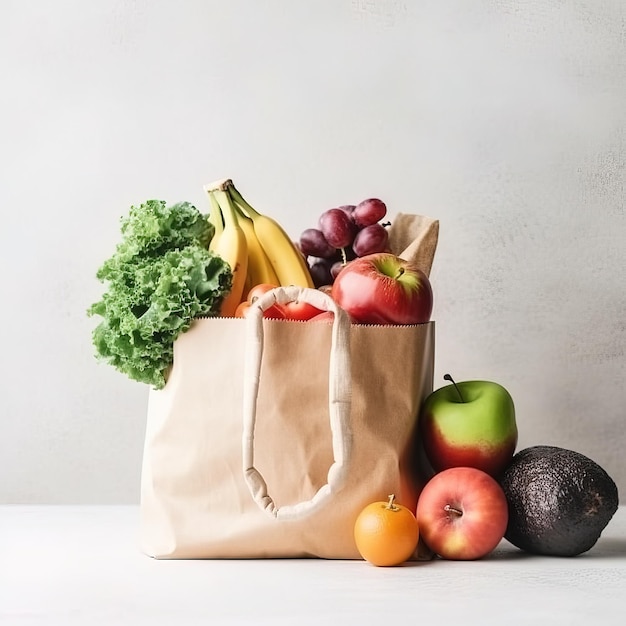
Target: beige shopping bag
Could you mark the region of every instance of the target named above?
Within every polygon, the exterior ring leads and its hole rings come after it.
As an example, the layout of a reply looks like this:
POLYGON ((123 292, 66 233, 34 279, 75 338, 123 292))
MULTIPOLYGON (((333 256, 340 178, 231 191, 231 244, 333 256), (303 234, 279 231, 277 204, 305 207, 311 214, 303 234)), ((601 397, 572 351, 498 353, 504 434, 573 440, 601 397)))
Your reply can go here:
MULTIPOLYGON (((141 550, 155 558, 254 558, 285 557, 360 558, 353 537, 354 521, 364 506, 395 493, 396 501, 414 510, 423 481, 417 435, 419 407, 433 386, 434 324, 399 326, 351 325, 347 315, 322 291, 289 287, 275 289, 258 301, 261 308, 298 298, 335 313, 333 324, 263 319, 260 309, 250 318, 209 318, 196 320, 175 342, 173 366, 164 389, 150 391, 141 484, 141 550)), ((413 558, 429 554, 418 550, 413 558)))

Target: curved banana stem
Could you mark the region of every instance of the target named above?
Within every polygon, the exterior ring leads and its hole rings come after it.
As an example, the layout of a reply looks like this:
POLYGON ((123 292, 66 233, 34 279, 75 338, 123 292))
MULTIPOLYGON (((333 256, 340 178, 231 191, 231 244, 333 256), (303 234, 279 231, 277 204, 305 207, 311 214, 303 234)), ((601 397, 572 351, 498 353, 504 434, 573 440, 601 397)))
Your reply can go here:
POLYGON ((210 209, 209 220, 213 225, 215 229, 215 234, 218 235, 223 232, 224 224, 222 212, 218 202, 214 196, 212 191, 207 191, 210 202, 210 209))
POLYGON ((225 190, 218 189, 211 192, 211 197, 220 210, 220 213, 223 219, 223 225, 225 228, 228 224, 233 227, 239 227, 236 209, 232 200, 228 192, 225 190))
POLYGON ((230 195, 234 201, 240 208, 243 212, 249 216, 251 214, 255 216, 260 216, 259 212, 254 209, 243 197, 230 180, 227 187, 230 195))

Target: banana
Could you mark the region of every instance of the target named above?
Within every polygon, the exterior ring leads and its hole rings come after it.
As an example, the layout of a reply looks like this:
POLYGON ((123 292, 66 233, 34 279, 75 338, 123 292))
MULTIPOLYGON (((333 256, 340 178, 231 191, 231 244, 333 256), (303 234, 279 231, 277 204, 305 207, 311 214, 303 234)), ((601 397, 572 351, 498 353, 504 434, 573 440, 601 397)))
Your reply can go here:
POLYGON ((209 249, 228 263, 233 274, 231 291, 223 300, 220 312, 221 317, 230 317, 234 316, 235 311, 242 299, 248 266, 248 253, 246 237, 238 222, 234 206, 230 197, 223 187, 213 188, 208 184, 204 189, 217 204, 223 219, 223 230, 212 239, 209 249))
MULTIPOLYGON (((224 226, 222 212, 218 203, 214 196, 209 192, 207 192, 209 196, 210 204, 209 222, 214 226, 215 230, 213 239, 219 239, 224 229, 224 226)), ((217 246, 217 240, 215 244, 217 246)))
POLYGON ((207 191, 210 202, 210 207, 209 222, 214 225, 215 229, 213 236, 209 244, 209 250, 214 253, 217 253, 219 246, 220 239, 224 231, 224 225, 222 211, 214 196, 212 191, 207 191))
POLYGON ((245 235, 247 243, 248 253, 248 265, 246 281, 242 299, 246 299, 249 291, 253 287, 260 284, 266 284, 279 285, 279 280, 269 260, 256 235, 253 224, 251 219, 245 215, 237 205, 235 205, 236 214, 239 224, 245 235))
POLYGON ((251 220, 254 228, 255 235, 271 264, 281 286, 293 285, 314 288, 314 284, 305 259, 282 227, 272 218, 257 211, 247 203, 235 187, 231 179, 227 179, 223 184, 227 190, 230 197, 251 220))

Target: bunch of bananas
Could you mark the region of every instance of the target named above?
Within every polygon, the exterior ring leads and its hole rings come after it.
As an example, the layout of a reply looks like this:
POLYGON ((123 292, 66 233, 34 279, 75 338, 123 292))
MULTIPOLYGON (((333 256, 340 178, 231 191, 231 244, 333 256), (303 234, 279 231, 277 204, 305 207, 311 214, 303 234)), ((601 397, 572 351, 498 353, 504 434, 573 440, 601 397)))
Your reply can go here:
POLYGON ((218 255, 229 264, 233 273, 232 287, 230 292, 224 299, 220 312, 221 316, 233 316, 238 305, 245 300, 250 289, 256 285, 264 283, 280 286, 294 285, 305 287, 314 287, 306 260, 286 232, 274 219, 255 210, 238 192, 230 178, 203 186, 210 199, 210 212, 209 219, 215 228, 215 233, 209 247, 211 251, 218 255))

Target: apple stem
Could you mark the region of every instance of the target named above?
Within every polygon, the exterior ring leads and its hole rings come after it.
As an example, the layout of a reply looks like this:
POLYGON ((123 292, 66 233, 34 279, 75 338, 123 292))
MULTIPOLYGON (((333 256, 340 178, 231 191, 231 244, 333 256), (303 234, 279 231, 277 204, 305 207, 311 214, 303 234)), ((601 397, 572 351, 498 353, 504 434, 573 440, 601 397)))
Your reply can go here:
POLYGON ((452 382, 452 383, 458 394, 462 403, 466 403, 461 393, 459 388, 454 380, 451 376, 450 374, 445 374, 443 378, 448 381, 452 382))
POLYGON ((448 513, 452 513, 456 516, 460 517, 463 515, 463 511, 460 510, 448 504, 447 503, 444 507, 444 511, 448 513))
POLYGON ((345 248, 340 248, 342 259, 342 264, 345 265, 347 264, 347 257, 346 253, 345 248))
POLYGON ((396 280, 402 276, 404 274, 405 270, 403 267, 400 267, 395 277, 396 280))
POLYGON ((389 500, 386 506, 387 509, 392 510, 398 510, 398 507, 394 504, 395 494, 391 494, 388 496, 389 500))

